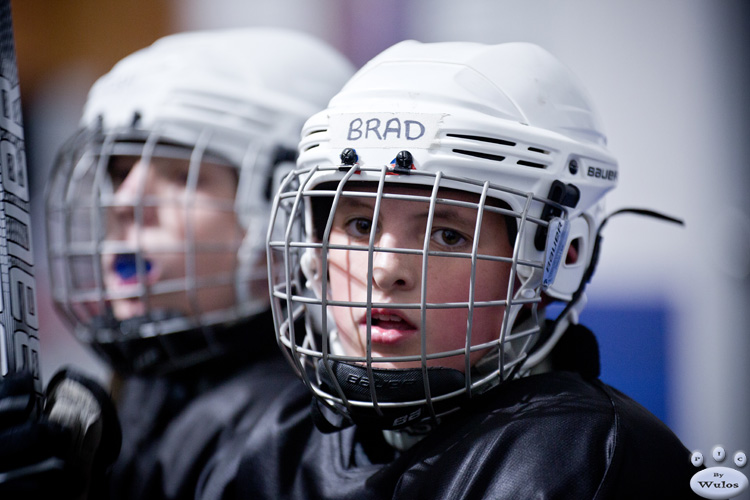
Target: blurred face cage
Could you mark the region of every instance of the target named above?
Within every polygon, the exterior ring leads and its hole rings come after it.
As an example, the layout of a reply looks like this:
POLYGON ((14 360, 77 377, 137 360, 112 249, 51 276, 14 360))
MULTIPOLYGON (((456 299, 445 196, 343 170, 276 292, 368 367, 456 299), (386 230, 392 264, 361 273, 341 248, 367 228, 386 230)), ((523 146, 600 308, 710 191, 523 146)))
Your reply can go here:
POLYGON ((91 87, 82 113, 81 131, 61 149, 47 192, 47 224, 48 254, 55 303, 74 324, 78 338, 90 345, 119 372, 172 371, 228 353, 257 352, 256 330, 261 330, 269 307, 265 251, 265 239, 274 177, 296 159, 296 143, 303 120, 323 107, 354 71, 349 61, 327 44, 294 30, 257 27, 184 32, 166 36, 120 60, 91 87))
POLYGON ((377 167, 342 165, 299 168, 285 177, 272 208, 268 237, 269 279, 277 340, 293 367, 321 404, 348 419, 386 429, 397 429, 439 419, 478 395, 523 372, 524 363, 542 334, 542 290, 552 279, 565 249, 569 207, 560 202, 497 184, 392 165, 377 167), (420 245, 381 246, 379 228, 382 206, 394 202, 408 203, 415 212, 425 213, 420 245), (419 339, 417 352, 387 351, 386 355, 373 343, 374 333, 383 310, 411 318, 419 339), (399 300, 405 296, 379 290, 374 276, 376 259, 383 255, 410 256, 418 278, 408 300, 399 300), (432 240, 436 215, 444 207, 471 211, 475 220, 467 238, 467 249, 438 249, 432 240), (347 200, 361 200, 370 210, 369 228, 359 241, 341 243, 332 238, 337 211, 347 200), (353 270, 365 285, 362 294, 342 298, 331 288, 332 256, 334 252, 358 255, 358 262, 367 262, 353 270), (435 269, 449 267, 455 262, 466 263, 452 286, 467 291, 461 300, 439 301, 431 298, 450 294, 433 293, 435 269), (499 218, 505 221, 508 254, 480 250, 480 231, 484 222, 499 218), (346 342, 335 312, 358 310, 363 349, 360 353, 342 347, 346 342), (448 314, 462 319, 457 346, 440 347, 430 340, 444 329, 429 317, 435 314, 448 314), (502 280, 502 295, 489 297, 478 292, 490 280, 502 280), (489 310, 501 311, 492 331, 479 318, 489 310), (490 265, 500 265, 506 272, 495 277, 481 271, 490 265), (545 251, 536 253, 523 250, 530 247, 545 251), (454 196, 450 193, 467 193, 471 196, 454 196))
POLYGON ((254 316, 268 307, 263 237, 267 227, 269 174, 256 164, 271 166, 274 153, 266 142, 247 137, 242 161, 227 159, 219 137, 210 128, 194 129, 176 141, 173 134, 157 124, 148 131, 127 127, 104 130, 100 127, 84 128, 63 147, 52 172, 46 202, 48 256, 53 298, 58 309, 75 325, 76 336, 106 358, 117 370, 141 371, 174 369, 199 363, 225 351, 232 342, 223 328, 254 316))

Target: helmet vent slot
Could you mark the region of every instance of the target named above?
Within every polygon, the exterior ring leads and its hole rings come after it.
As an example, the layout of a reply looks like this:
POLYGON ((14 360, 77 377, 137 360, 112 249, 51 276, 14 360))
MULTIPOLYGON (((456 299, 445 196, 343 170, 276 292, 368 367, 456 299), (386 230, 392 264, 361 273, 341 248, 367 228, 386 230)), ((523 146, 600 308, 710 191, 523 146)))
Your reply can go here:
MULTIPOLYGON (((462 139, 511 147, 517 147, 518 143, 510 140, 491 137, 465 134, 447 133, 447 137, 462 139)), ((463 149, 453 149, 452 151, 456 153, 489 160, 498 161, 504 161, 507 156, 463 149)), ((517 160, 516 164, 522 166, 545 169, 547 165, 543 163, 526 160, 517 160)), ((550 151, 536 147, 530 146, 526 149, 533 153, 549 155, 550 151)))
POLYGON ((549 155, 550 153, 550 151, 535 147, 528 147, 528 149, 530 152, 534 152, 549 155))
POLYGON ((475 151, 471 151, 459 149, 453 149, 452 151, 455 153, 462 154, 474 157, 490 160, 498 161, 502 161, 506 158, 503 156, 480 152, 475 151))
POLYGON ((309 132, 307 134, 308 137, 313 135, 327 132, 327 129, 314 129, 316 130, 312 130, 309 132))
POLYGON ((454 134, 448 133, 447 136, 452 137, 483 142, 509 146, 516 146, 516 143, 511 141, 496 138, 480 136, 472 135, 458 134, 454 134))
POLYGON ((546 168, 546 165, 541 163, 533 162, 525 160, 518 160, 517 163, 518 165, 531 167, 538 168, 546 168))

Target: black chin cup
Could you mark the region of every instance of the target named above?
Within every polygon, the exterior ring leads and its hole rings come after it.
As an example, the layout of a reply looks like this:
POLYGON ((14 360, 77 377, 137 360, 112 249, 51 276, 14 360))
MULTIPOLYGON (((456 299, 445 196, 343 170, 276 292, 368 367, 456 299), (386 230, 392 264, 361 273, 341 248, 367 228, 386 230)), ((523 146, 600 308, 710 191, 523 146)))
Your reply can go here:
MULTIPOLYGON (((349 402, 363 402, 368 404, 364 406, 350 404, 348 408, 342 406, 337 409, 350 418, 357 425, 382 429, 395 430, 427 422, 434 423, 436 418, 458 409, 465 400, 465 395, 459 395, 438 401, 434 398, 465 388, 465 375, 457 370, 449 368, 431 367, 427 369, 427 376, 432 410, 427 400, 423 370, 419 368, 399 369, 372 369, 372 382, 365 366, 329 360, 327 362, 342 392, 349 402), (374 404, 370 388, 374 383, 375 397, 379 406, 374 404), (383 403, 406 403, 401 406, 390 406, 383 403)), ((321 389, 333 395, 340 395, 338 389, 331 379, 324 360, 319 360, 317 368, 321 389)))

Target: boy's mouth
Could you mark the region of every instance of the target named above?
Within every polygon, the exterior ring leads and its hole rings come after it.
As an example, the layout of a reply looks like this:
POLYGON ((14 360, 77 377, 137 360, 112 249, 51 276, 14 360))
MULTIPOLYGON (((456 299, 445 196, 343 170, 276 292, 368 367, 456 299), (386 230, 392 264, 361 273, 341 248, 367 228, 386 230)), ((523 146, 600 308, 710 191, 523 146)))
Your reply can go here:
MULTIPOLYGON (((137 260, 135 254, 121 254, 116 256, 112 264, 112 269, 122 284, 133 284, 138 283, 137 260)), ((153 267, 152 261, 144 258, 144 267, 145 275, 148 277, 153 267)))
MULTIPOLYGON (((371 315, 371 339, 372 343, 385 344, 394 344, 399 342, 405 338, 419 332, 419 329, 412 323, 399 311, 383 309, 373 309, 371 315)), ((365 314, 360 321, 363 328, 366 328, 367 317, 365 314)))

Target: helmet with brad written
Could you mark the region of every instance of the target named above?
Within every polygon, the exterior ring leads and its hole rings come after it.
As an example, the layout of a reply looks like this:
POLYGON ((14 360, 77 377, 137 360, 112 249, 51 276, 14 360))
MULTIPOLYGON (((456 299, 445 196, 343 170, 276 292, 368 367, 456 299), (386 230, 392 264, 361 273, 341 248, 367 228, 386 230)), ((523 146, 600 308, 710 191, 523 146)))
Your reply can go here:
POLYGON ((285 178, 274 201, 268 245, 270 277, 277 335, 297 371, 323 405, 353 420, 391 430, 431 421, 457 410, 465 401, 533 368, 551 350, 562 331, 543 333, 543 306, 550 300, 566 301, 565 322, 574 321, 585 300, 579 289, 594 252, 594 240, 604 217, 603 196, 617 184, 618 164, 607 149, 605 134, 589 98, 572 73, 546 50, 526 42, 491 45, 464 42, 424 43, 406 40, 386 50, 364 66, 331 101, 328 108, 310 118, 304 125, 297 168, 285 178), (304 329, 297 320, 305 311, 312 319, 304 329))

